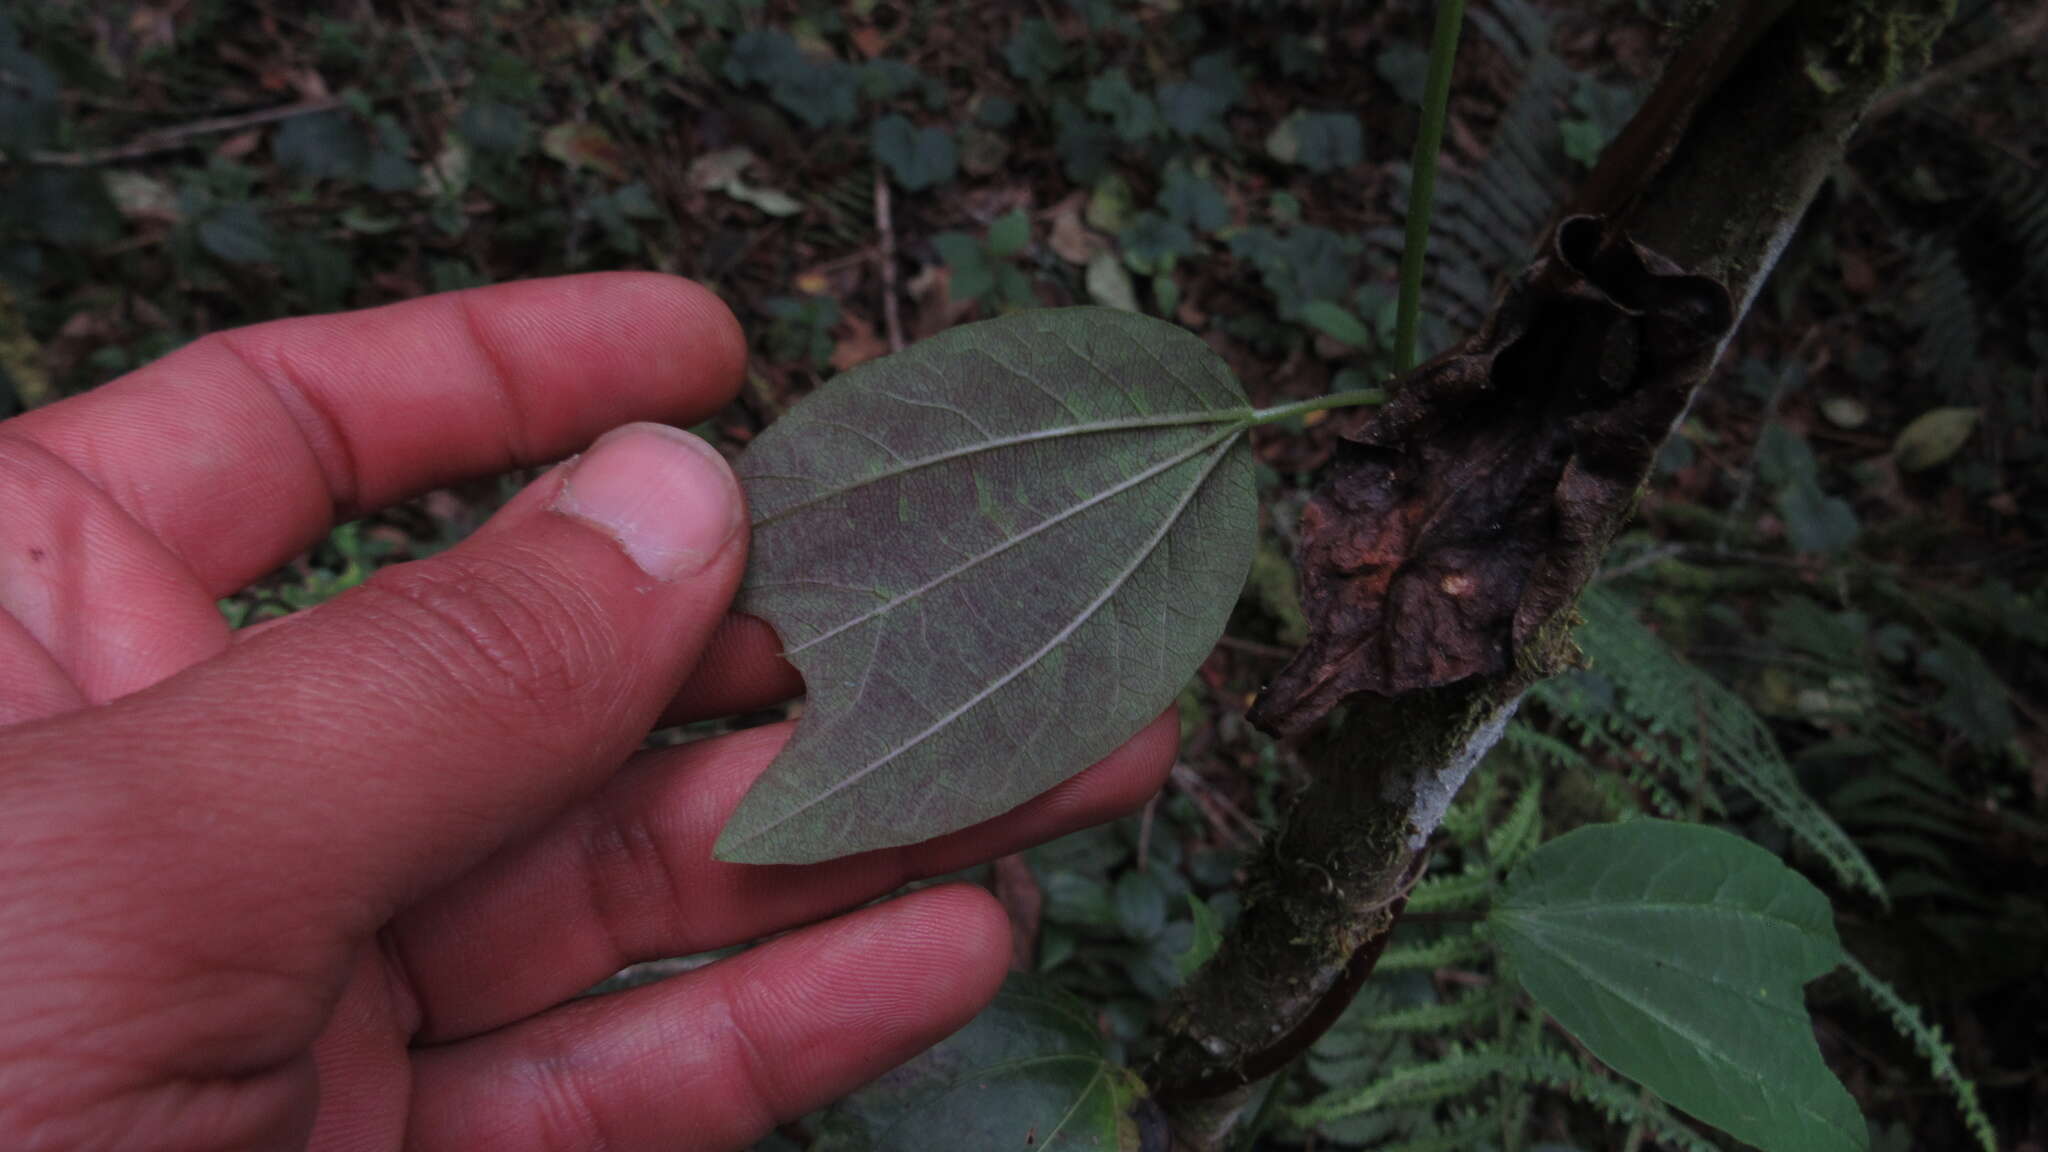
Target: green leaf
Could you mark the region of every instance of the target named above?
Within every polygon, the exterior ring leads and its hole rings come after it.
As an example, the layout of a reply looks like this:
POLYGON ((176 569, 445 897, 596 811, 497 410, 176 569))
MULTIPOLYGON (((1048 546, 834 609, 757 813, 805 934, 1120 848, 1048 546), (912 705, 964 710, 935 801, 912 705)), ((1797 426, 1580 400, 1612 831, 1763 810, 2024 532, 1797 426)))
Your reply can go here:
POLYGON ((1301 315, 1304 322, 1341 343, 1360 348, 1369 347, 1372 343, 1372 334, 1362 321, 1342 306, 1325 300, 1312 300, 1303 305, 1301 315))
POLYGON ((933 238, 934 247, 951 274, 949 292, 954 299, 965 300, 978 298, 990 294, 995 288, 995 272, 985 245, 977 238, 961 233, 942 233, 933 238))
POLYGON ((1000 814, 1100 759, 1168 705, 1220 634, 1253 556, 1257 506, 1249 454, 1237 436, 1253 416, 1228 368, 1203 340, 1172 325, 1131 313, 1089 308, 1033 311, 954 329, 837 377, 756 439, 739 463, 755 525, 742 609, 772 624, 809 687, 808 705, 790 743, 741 804, 719 840, 720 858, 755 863, 811 861, 929 838, 1000 814))
POLYGON ((1694 825, 1642 820, 1623 824, 1587 826, 1542 845, 1511 877, 1489 921, 1516 975, 1535 1000, 1605 1063, 1648 1087, 1673 1105, 1769 1152, 1859 1150, 1867 1146, 1867 1130, 1854 1102, 1822 1061, 1803 1003, 1801 986, 1838 965, 1842 957, 1826 897, 1769 852, 1730 833, 1694 825))
POLYGON ((1118 925, 1128 939, 1143 941, 1157 937, 1165 927, 1167 918, 1167 894, 1155 876, 1147 870, 1131 869, 1118 878, 1114 894, 1118 925))
POLYGON ((1224 116, 1236 101, 1230 92, 1195 82, 1168 83, 1159 87, 1157 97, 1161 118, 1172 132, 1186 139, 1202 142, 1217 148, 1228 148, 1231 142, 1224 116))
POLYGON ((1192 172, 1186 165, 1176 162, 1166 166, 1163 186, 1159 196, 1159 205, 1169 218, 1179 224, 1205 232, 1215 231, 1226 226, 1230 219, 1228 204, 1214 183, 1192 172))
POLYGON ((917 191, 951 180, 956 173, 957 153, 952 133, 941 126, 916 126, 903 116, 892 114, 875 123, 872 136, 875 154, 887 167, 894 181, 906 190, 917 191))
POLYGON ((290 118, 278 130, 271 144, 272 155, 280 165, 309 183, 329 179, 355 176, 368 165, 369 141, 351 114, 343 109, 290 118))
POLYGON ((1981 411, 1973 407, 1936 408, 1915 419, 1902 430, 1894 444, 1894 454, 1900 468, 1908 472, 1924 471, 1946 462, 1958 452, 1976 427, 1981 411))
POLYGON ((1030 227, 1028 215, 1021 209, 1015 209, 996 219, 991 225, 989 233, 989 247, 992 254, 999 258, 1008 259, 1023 251, 1030 241, 1030 227))
POLYGON ((1013 973, 990 1006, 962 1031, 834 1106, 824 1117, 812 1152, 926 1152, 935 1147, 967 1149, 1045 1149, 1049 1152, 1134 1152, 1142 1146, 1138 1110, 1144 1106, 1144 1088, 1134 1074, 1109 1059, 1089 1008, 1042 978, 1013 973))
POLYGON ((1294 113, 1280 123, 1267 137, 1266 146, 1269 155, 1283 163, 1296 164, 1318 173, 1335 171, 1351 167, 1362 160, 1362 128, 1356 116, 1345 112, 1314 113, 1303 110, 1294 113))
POLYGON ((1043 19, 1033 19, 1022 21, 1007 42, 1004 51, 1005 59, 1013 75, 1033 86, 1041 86, 1068 65, 1069 57, 1066 48, 1051 25, 1043 19))
POLYGON ((222 205, 198 223, 196 231, 201 246, 212 255, 230 264, 254 264, 275 262, 276 253, 272 232, 258 210, 249 202, 222 205))
POLYGON ((1177 259, 1194 251, 1194 240, 1186 227, 1156 213, 1143 211, 1118 233, 1118 241, 1125 261, 1132 271, 1142 275, 1151 275, 1171 270, 1177 259))
POLYGON ((1120 67, 1106 70, 1095 77, 1088 86, 1086 100, 1088 108, 1109 118, 1118 137, 1127 144, 1140 143, 1162 132, 1164 127, 1158 106, 1152 98, 1136 90, 1131 84, 1125 71, 1120 67))
POLYGON ((1776 504, 1785 524, 1788 540, 1798 551, 1834 555, 1844 552, 1854 542, 1861 529, 1852 506, 1844 499, 1827 495, 1811 478, 1788 485, 1780 495, 1776 504))
POLYGON ((1918 663, 1921 671, 1941 684, 1944 691, 1934 710, 1937 716, 1981 750, 1991 752, 2004 746, 2016 733, 2008 689, 1975 648, 1951 632, 1941 631, 1938 646, 1921 653, 1918 663))
POLYGON ((1204 900, 1191 893, 1187 897, 1193 918, 1194 932, 1189 948, 1174 958, 1175 968, 1181 980, 1185 980, 1217 953, 1222 941, 1222 919, 1204 900))

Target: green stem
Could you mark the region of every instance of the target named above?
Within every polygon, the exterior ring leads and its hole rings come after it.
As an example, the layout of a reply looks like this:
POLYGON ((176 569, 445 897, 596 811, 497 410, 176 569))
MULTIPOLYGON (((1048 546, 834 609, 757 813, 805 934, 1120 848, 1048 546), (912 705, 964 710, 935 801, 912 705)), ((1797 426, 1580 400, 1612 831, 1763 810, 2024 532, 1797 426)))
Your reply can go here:
POLYGON ((1387 392, 1378 388, 1367 388, 1336 393, 1303 401, 1253 411, 1243 426, 1248 428, 1271 424, 1319 410, 1378 404, 1387 400, 1387 392))
POLYGON ((1440 0, 1436 17, 1419 131, 1411 165, 1411 185, 1408 203, 1395 336, 1395 373, 1406 373, 1416 362, 1416 333, 1420 305, 1421 283, 1432 211, 1436 166, 1446 120, 1450 85, 1465 0, 1440 0))

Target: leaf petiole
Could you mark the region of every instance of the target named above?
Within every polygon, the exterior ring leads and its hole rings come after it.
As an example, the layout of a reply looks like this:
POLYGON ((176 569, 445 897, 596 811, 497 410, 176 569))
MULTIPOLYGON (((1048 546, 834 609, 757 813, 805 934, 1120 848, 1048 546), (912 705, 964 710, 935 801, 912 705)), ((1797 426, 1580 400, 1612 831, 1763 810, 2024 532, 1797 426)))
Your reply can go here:
POLYGON ((1243 426, 1247 428, 1268 425, 1316 411, 1383 403, 1387 398, 1386 390, 1379 388, 1366 388, 1335 393, 1312 399, 1253 411, 1243 426))

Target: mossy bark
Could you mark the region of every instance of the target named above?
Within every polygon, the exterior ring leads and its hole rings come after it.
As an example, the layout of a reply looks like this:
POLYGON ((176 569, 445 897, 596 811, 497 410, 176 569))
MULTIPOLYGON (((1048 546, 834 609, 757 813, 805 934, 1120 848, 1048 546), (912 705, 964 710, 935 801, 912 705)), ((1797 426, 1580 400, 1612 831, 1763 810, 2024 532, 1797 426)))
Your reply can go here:
MULTIPOLYGON (((1494 744, 1526 687, 1570 663, 1569 620, 1553 619, 1505 672, 1415 692, 1355 697, 1310 754, 1316 777, 1255 864, 1244 913, 1223 946, 1174 1002, 1165 1036, 1148 1076, 1167 1108, 1181 1149, 1221 1152, 1258 1085, 1301 1051, 1342 1007, 1343 993, 1391 930, 1417 848, 1466 774, 1494 744)), ((1591 182, 1609 202, 1575 206, 1608 214, 1632 240, 1727 286, 1739 317, 1747 310, 1871 101, 1905 72, 1923 66, 1928 49, 1952 10, 1952 0, 1800 0, 1789 5, 1748 5, 1766 25, 1725 41, 1739 58, 1684 62, 1714 80, 1695 97, 1658 102, 1666 145, 1627 180, 1596 172, 1591 182)), ((1617 523, 1590 545, 1602 550, 1617 523)))

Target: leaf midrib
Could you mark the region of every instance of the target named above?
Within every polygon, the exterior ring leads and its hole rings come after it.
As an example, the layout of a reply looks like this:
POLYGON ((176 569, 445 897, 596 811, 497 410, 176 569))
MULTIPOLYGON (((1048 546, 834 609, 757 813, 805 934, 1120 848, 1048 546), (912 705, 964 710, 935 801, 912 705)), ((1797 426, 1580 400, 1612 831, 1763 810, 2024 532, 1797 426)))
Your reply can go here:
POLYGON ((1234 433, 1223 436, 1210 458, 1172 510, 1161 519, 1160 527, 1102 593, 1033 654, 914 736, 864 766, 840 778, 829 787, 734 841, 733 848, 756 840, 863 779, 946 728, 1035 665, 1060 646, 1120 591, 1133 573, 1153 554, 1236 442, 1234 433))
MULTIPOLYGON (((819 492, 803 500, 751 521, 754 531, 868 485, 895 478, 936 465, 1010 447, 1073 436, 1203 424, 1236 424, 1240 429, 1248 427, 1257 414, 1250 406, 1234 408, 1068 425, 987 440, 928 456, 899 462, 890 467, 819 492)), ((810 479, 805 477, 778 477, 789 479, 810 479)))
POLYGON ((1213 435, 1148 467, 1143 471, 1073 505, 959 564, 920 586, 897 596, 785 651, 784 656, 793 660, 800 654, 864 623, 884 615, 1054 527, 1187 462, 1238 433, 1236 428, 1213 435))
MULTIPOLYGON (((1759 1086, 1767 1082, 1767 1077, 1746 1067, 1691 1028, 1683 1026, 1651 1001, 1630 989, 1605 981, 1575 956, 1537 937, 1526 936, 1530 943, 1573 971, 1592 988, 1604 992, 1688 1042, 1712 1063, 1733 1073, 1736 1079, 1759 1086)), ((1826 1115, 1812 1107, 1808 1099, 1803 1097, 1788 1100, 1794 1111, 1820 1123, 1823 1127, 1847 1137, 1851 1135, 1826 1115)), ((1763 1093, 1768 1100, 1772 1094, 1767 1091, 1763 1093)))

